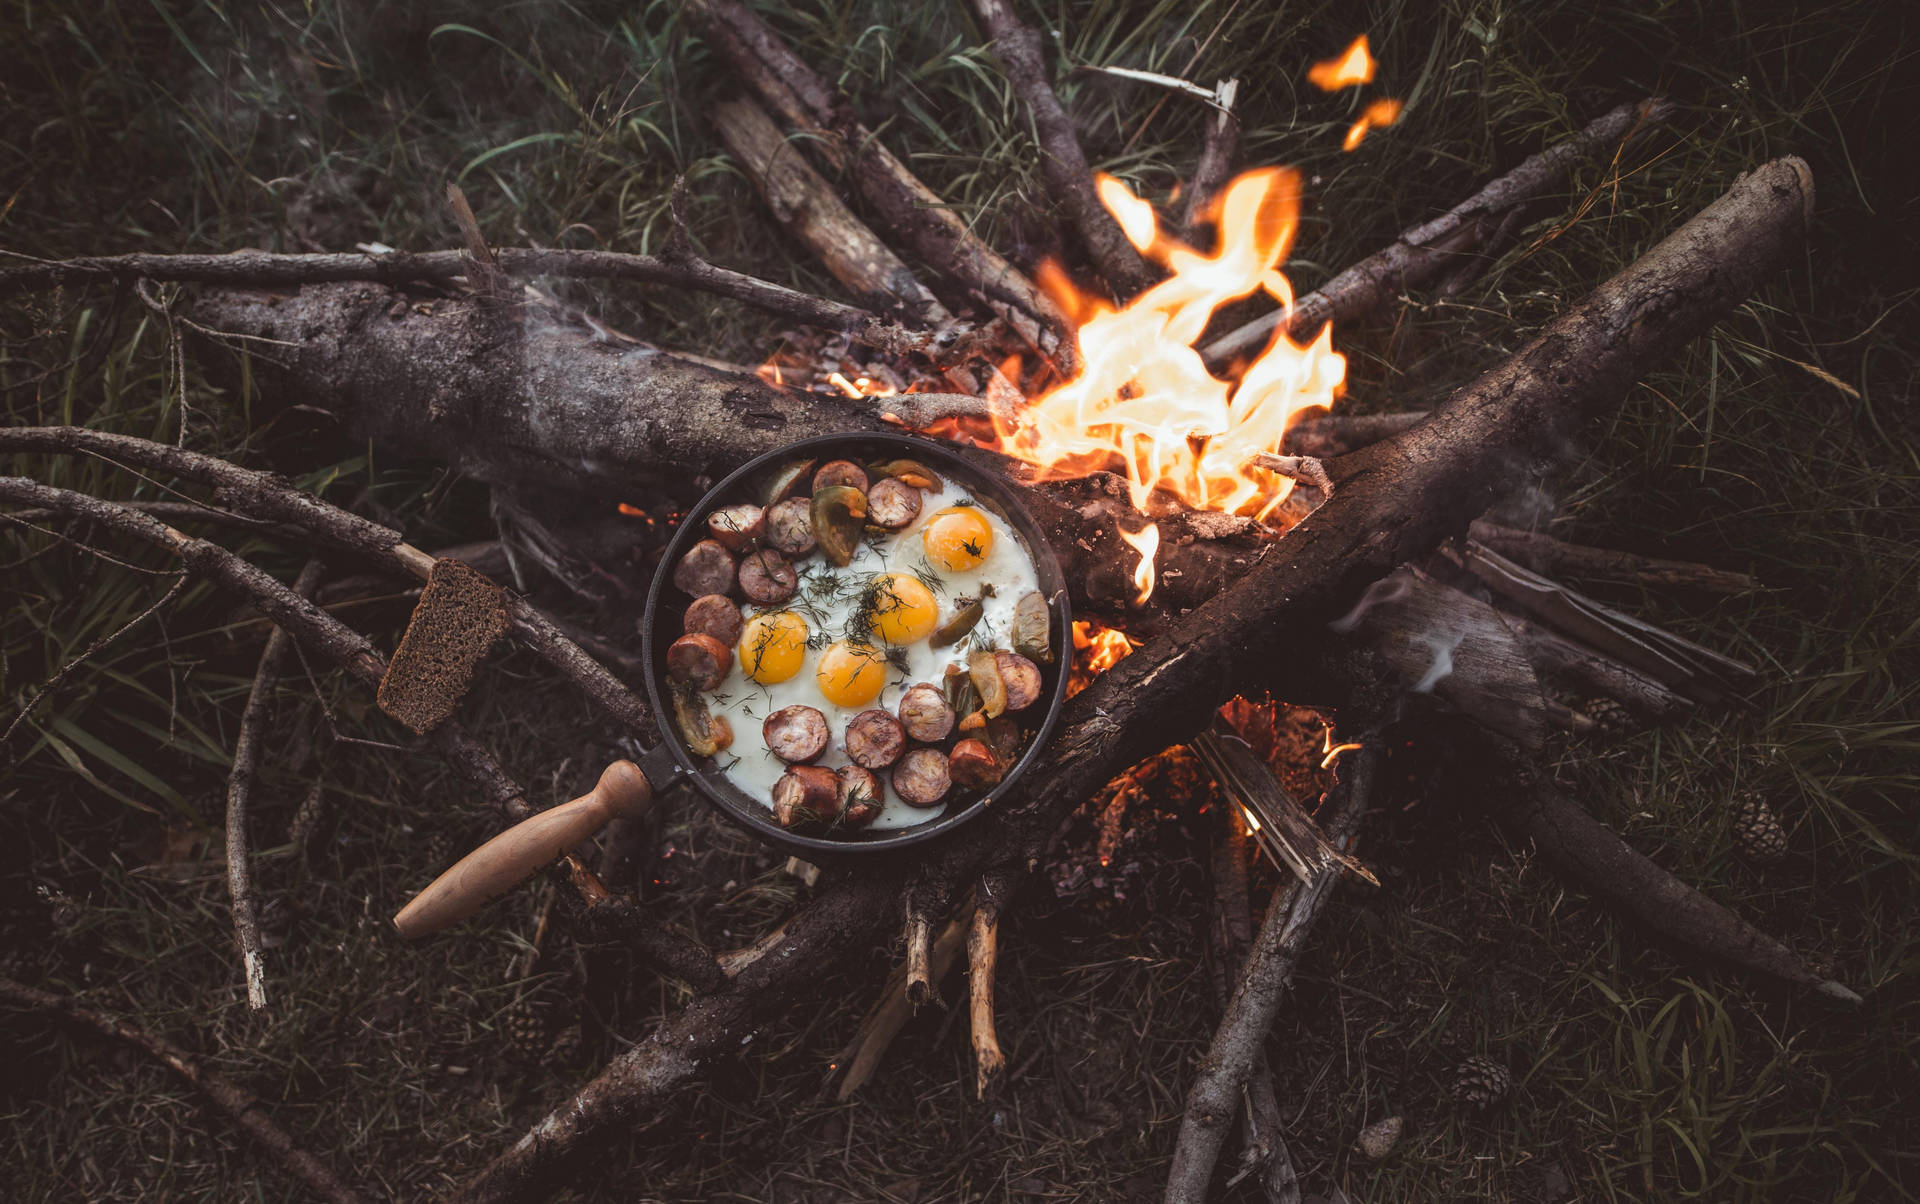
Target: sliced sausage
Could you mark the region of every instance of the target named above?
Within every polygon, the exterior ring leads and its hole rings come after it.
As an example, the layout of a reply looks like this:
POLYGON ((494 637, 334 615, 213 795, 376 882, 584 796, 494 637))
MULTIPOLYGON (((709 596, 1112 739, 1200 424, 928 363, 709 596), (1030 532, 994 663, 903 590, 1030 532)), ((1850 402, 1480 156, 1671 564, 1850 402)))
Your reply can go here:
POLYGON ((676 587, 695 598, 711 594, 731 594, 736 582, 736 561, 733 553, 717 541, 709 539, 696 543, 684 556, 674 570, 673 582, 676 587))
POLYGON ((709 691, 717 689, 732 667, 732 649, 713 636, 696 633, 682 636, 673 642, 666 654, 667 673, 672 680, 686 683, 699 690, 709 691))
POLYGON ((815 542, 810 516, 811 498, 788 498, 776 503, 765 512, 765 541, 769 546, 787 556, 797 558, 813 550, 815 542))
POLYGON ((949 773, 952 781, 967 789, 985 789, 996 785, 1005 773, 994 752, 982 740, 965 738, 954 745, 949 758, 949 773))
POLYGON ((771 792, 776 821, 786 828, 817 826, 832 822, 839 814, 839 779, 832 770, 810 765, 797 765, 790 768, 774 785, 771 792))
POLYGON ((1006 709, 1012 711, 1024 710, 1038 700, 1043 690, 1043 682, 1039 668, 1032 661, 1017 653, 1001 651, 995 653, 995 662, 1006 693, 1006 709))
POLYGON ((894 791, 902 800, 913 806, 926 807, 938 803, 947 793, 951 784, 948 756, 941 750, 923 747, 913 749, 906 753, 892 771, 891 780, 894 791))
POLYGON ((848 722, 844 735, 848 755, 857 765, 874 770, 886 768, 898 760, 907 745, 906 733, 900 721, 884 710, 873 708, 861 712, 848 722))
POLYGON ((873 485, 868 492, 868 522, 892 530, 904 529, 917 518, 921 510, 922 498, 920 490, 896 478, 887 478, 873 485))
POLYGON ((744 503, 723 507, 710 514, 707 519, 707 526, 713 538, 729 549, 737 552, 745 550, 759 541, 765 529, 764 511, 759 506, 744 503))
POLYGON ((907 736, 922 743, 936 743, 946 738, 952 730, 955 722, 955 713, 938 687, 925 683, 913 685, 903 695, 897 708, 900 722, 907 736))
POLYGON ((820 467, 814 474, 812 484, 815 492, 830 486, 845 485, 864 491, 868 488, 868 474, 858 465, 846 460, 834 460, 820 467))
POLYGON ((746 555, 740 564, 738 574, 741 592, 749 601, 762 606, 778 605, 792 598, 798 587, 798 574, 786 557, 771 548, 760 548, 746 555))
POLYGON ((683 621, 686 634, 699 634, 709 636, 730 648, 739 644, 744 622, 738 606, 733 600, 722 594, 709 594, 695 599, 686 610, 683 621))
POLYGON ((870 770, 854 763, 840 767, 837 771, 839 819, 843 825, 850 827, 864 827, 879 816, 884 805, 882 788, 877 776, 870 770))
POLYGON ((774 712, 763 722, 763 738, 768 749, 788 764, 811 762, 825 751, 830 737, 827 719, 820 710, 807 705, 792 705, 774 712))

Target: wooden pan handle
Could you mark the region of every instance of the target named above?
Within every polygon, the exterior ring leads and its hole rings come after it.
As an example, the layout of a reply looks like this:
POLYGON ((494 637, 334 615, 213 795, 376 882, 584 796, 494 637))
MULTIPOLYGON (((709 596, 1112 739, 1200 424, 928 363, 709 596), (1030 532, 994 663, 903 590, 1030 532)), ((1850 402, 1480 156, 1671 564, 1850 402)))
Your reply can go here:
POLYGON ((498 835, 456 863, 411 900, 393 919, 395 929, 404 939, 417 939, 460 921, 582 841, 614 818, 640 816, 650 807, 654 793, 643 771, 630 760, 617 760, 608 766, 590 793, 540 813, 498 835))

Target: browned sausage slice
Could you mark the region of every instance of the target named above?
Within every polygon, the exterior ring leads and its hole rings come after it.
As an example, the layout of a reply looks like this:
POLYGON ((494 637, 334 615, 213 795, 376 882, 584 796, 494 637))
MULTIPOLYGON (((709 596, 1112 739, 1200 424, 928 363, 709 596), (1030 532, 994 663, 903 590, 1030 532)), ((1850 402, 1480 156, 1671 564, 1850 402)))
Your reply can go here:
POLYGON ((734 588, 736 577, 736 564, 734 555, 718 541, 707 539, 697 543, 684 555, 674 571, 673 585, 695 598, 711 594, 730 594, 734 588))
POLYGON ((776 820, 785 828, 805 827, 827 824, 837 817, 839 810, 839 780, 834 771, 811 765, 797 765, 790 768, 774 785, 771 792, 776 820))
POLYGON ((798 587, 798 573, 782 554, 770 548, 760 548, 748 554, 742 561, 739 568, 739 583, 741 591, 749 601, 762 606, 778 605, 792 598, 798 587))
POLYGON ((767 748, 782 760, 792 764, 813 761, 825 751, 830 735, 827 719, 820 710, 804 705, 792 705, 774 712, 763 722, 763 738, 767 748))
POLYGON ((732 666, 732 649, 712 636, 698 633, 682 636, 673 642, 666 654, 667 673, 672 680, 689 684, 699 690, 711 691, 718 688, 732 666))
POLYGON ((938 687, 925 683, 913 685, 903 694, 898 707, 899 718, 906 733, 911 739, 924 743, 935 743, 945 739, 952 731, 956 715, 938 687))
POLYGON ((865 471, 856 464, 846 460, 834 460, 822 466, 815 472, 812 483, 815 492, 830 486, 845 485, 864 491, 868 488, 869 478, 865 471))
POLYGON ((743 503, 723 507, 710 514, 707 519, 707 526, 712 537, 730 550, 742 551, 759 541, 765 529, 764 511, 758 506, 743 503))
POLYGON ((985 789, 997 784, 1003 776, 1003 770, 993 751, 979 739, 966 739, 957 742, 950 753, 949 770, 952 781, 967 789, 985 789))
POLYGON ((938 803, 947 793, 951 785, 948 756, 937 748, 915 748, 906 753, 892 771, 891 780, 894 791, 902 800, 913 806, 926 807, 938 803))
POLYGON ((898 760, 906 746, 906 734, 901 723, 885 710, 874 708, 860 712, 848 722, 844 736, 848 756, 858 765, 870 769, 883 769, 898 760))
POLYGON ((1030 660, 1016 653, 1001 651, 995 653, 996 664, 1006 692, 1006 709, 1012 711, 1024 710, 1038 700, 1043 690, 1043 682, 1039 668, 1030 660))
POLYGON ((868 492, 868 522, 892 530, 898 530, 907 527, 918 517, 922 506, 921 491, 896 478, 887 478, 875 484, 868 492))
POLYGON ((722 594, 711 594, 697 598, 688 607, 682 620, 686 634, 698 634, 710 636, 730 648, 738 644, 743 630, 743 620, 738 606, 733 600, 722 594))
POLYGON ((837 769, 839 818, 843 825, 850 827, 864 827, 878 817, 884 806, 882 788, 878 779, 873 772, 859 765, 849 764, 837 769))
POLYGON ((765 540, 768 545, 787 556, 797 558, 813 550, 815 542, 810 515, 811 502, 810 498, 787 498, 770 507, 765 514, 765 540))

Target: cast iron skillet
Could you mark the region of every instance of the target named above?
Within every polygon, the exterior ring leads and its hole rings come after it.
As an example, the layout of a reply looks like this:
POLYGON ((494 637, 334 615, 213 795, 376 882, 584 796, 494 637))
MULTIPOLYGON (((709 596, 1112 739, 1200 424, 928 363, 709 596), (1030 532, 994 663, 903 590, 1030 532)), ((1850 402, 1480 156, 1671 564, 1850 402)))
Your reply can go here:
MULTIPOLYGON (((686 781, 727 818, 772 843, 805 855, 874 853, 923 844, 971 820, 1014 787, 1049 738, 1064 700, 1072 649, 1069 608, 1063 575, 1038 527, 1016 498, 999 482, 938 443, 906 434, 826 435, 801 440, 748 462, 714 487, 683 519, 652 580, 642 621, 643 661, 647 692, 663 733, 663 744, 642 758, 641 766, 657 795, 686 781), (1034 566, 1040 592, 1049 599, 1053 664, 1041 666, 1044 692, 1035 706, 1041 716, 1021 757, 991 791, 970 798, 962 792, 933 818, 916 825, 882 831, 855 830, 835 839, 786 830, 775 821, 770 805, 739 790, 709 758, 696 758, 682 743, 674 723, 663 670, 665 650, 682 632, 681 616, 690 599, 671 583, 672 571, 692 545, 707 536, 706 517, 719 506, 751 499, 780 467, 795 461, 847 459, 864 465, 909 457, 957 482, 1006 521, 1034 566)), ((757 731, 735 732, 738 742, 759 739, 757 731)))

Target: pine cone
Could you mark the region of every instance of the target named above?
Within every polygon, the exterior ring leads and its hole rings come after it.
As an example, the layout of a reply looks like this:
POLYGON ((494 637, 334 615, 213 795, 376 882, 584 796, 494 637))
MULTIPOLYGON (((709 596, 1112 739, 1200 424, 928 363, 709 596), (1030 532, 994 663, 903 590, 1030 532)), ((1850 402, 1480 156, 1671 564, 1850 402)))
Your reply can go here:
POLYGON ((1451 1092, 1454 1101, 1465 1108, 1485 1109, 1505 1098, 1512 1088, 1511 1075, 1505 1067, 1489 1058, 1476 1056, 1469 1058, 1459 1066, 1451 1092))
POLYGON ((561 1029, 554 1039, 548 1053, 548 1059, 557 1064, 564 1065, 572 1062, 578 1057, 584 1047, 584 1038, 582 1026, 577 1023, 561 1029))
POLYGON ((1632 712, 1617 700, 1609 697, 1599 696, 1586 699, 1579 706, 1580 712, 1595 723, 1597 733, 1607 736, 1621 736, 1632 733, 1639 725, 1632 712))
POLYGON ((550 1048, 554 1040, 550 1010, 542 1001, 535 997, 523 997, 510 1007, 505 1016, 503 1027, 510 1053, 518 1059, 536 1060, 550 1048))
POLYGON ((1733 843, 1740 855, 1756 865, 1768 865, 1780 861, 1788 852, 1788 838, 1776 814, 1759 791, 1744 791, 1736 800, 1732 829, 1733 843))
POLYGON ((297 809, 289 825, 289 840, 297 850, 304 851, 309 847, 325 815, 324 790, 319 782, 315 782, 297 809))

